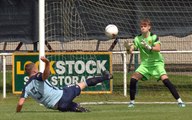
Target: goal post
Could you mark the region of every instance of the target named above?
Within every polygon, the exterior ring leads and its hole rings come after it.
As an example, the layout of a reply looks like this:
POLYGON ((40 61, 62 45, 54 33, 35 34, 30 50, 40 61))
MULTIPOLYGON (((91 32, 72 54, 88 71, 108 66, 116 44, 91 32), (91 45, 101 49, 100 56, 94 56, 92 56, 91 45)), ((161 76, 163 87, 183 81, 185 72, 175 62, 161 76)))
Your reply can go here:
MULTIPOLYGON (((139 25, 139 20, 146 17, 152 20, 152 32, 158 35, 162 45, 162 53, 165 58, 166 69, 171 80, 172 78, 174 84, 176 80, 176 88, 183 93, 184 99, 190 97, 185 92, 190 90, 191 87, 190 78, 191 71, 189 65, 190 65, 191 45, 191 30, 192 24, 191 9, 192 1, 149 1, 119 0, 110 1, 100 0, 45 0, 45 40, 50 44, 54 51, 59 51, 63 52, 72 51, 107 51, 109 47, 114 40, 106 38, 104 31, 105 27, 109 24, 115 24, 119 30, 118 39, 119 37, 120 46, 123 46, 124 41, 132 41, 135 35, 140 34, 139 25)), ((133 63, 131 72, 127 74, 127 65, 129 60, 129 56, 125 54, 125 49, 119 49, 122 47, 115 46, 113 51, 112 64, 112 71, 114 75, 113 95, 103 95, 106 101, 115 100, 110 96, 115 96, 122 97, 123 101, 127 101, 129 90, 128 86, 129 84, 130 74, 133 72, 134 62, 133 63), (124 59, 121 56, 123 53, 124 59)), ((173 100, 168 90, 165 89, 161 83, 154 80, 148 80, 150 81, 140 83, 138 94, 145 93, 138 99, 142 101, 162 101, 173 100), (150 100, 145 96, 149 96, 150 100), (155 99, 151 98, 155 96, 155 99)), ((71 59, 83 59, 85 60, 90 58, 96 61, 97 57, 93 56, 82 56, 78 58, 72 55, 71 59)), ((101 96, 97 97, 98 101, 102 101, 101 96)), ((54 60, 54 55, 49 57, 49 59, 54 60)), ((60 58, 64 60, 67 60, 64 58, 60 58)), ((138 58, 138 64, 140 62, 138 58)), ((95 98, 94 96, 89 97, 95 98)), ((137 60, 132 60, 136 62, 137 60)))
POLYGON ((39 71, 42 72, 43 72, 45 67, 43 61, 40 60, 41 55, 42 56, 45 56, 45 0, 39 0, 39 63, 40 61, 39 67, 39 71))

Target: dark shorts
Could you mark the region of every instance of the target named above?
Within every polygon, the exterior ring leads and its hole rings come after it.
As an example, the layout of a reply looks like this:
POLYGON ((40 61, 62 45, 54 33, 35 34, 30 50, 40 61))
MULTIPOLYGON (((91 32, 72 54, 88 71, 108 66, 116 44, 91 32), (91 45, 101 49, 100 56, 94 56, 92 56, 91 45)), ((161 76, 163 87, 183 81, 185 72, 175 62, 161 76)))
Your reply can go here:
POLYGON ((71 85, 73 86, 68 86, 63 88, 63 94, 61 98, 58 103, 58 110, 61 111, 66 111, 70 110, 75 105, 77 105, 72 102, 75 97, 79 95, 80 95, 81 90, 79 86, 77 85, 71 85))

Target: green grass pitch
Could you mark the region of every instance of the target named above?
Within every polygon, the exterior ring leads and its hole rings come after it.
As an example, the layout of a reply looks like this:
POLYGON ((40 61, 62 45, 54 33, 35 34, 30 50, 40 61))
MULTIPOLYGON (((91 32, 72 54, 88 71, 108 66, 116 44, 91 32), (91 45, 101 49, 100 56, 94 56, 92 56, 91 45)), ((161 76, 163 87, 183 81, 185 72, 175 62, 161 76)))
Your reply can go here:
POLYGON ((34 100, 30 99, 27 100, 23 107, 22 112, 18 113, 15 112, 18 99, 18 96, 9 95, 6 99, 2 99, 2 95, 1 97, 0 106, 0 120, 130 120, 128 119, 137 120, 190 120, 192 116, 191 112, 192 110, 192 105, 188 104, 185 108, 180 108, 175 104, 139 104, 137 105, 133 108, 129 108, 128 109, 127 104, 111 105, 82 105, 85 107, 91 110, 91 112, 85 113, 63 112, 59 112, 54 110, 50 110, 43 107, 36 103, 34 100))
MULTIPOLYGON (((21 113, 16 113, 16 106, 20 95, 13 95, 11 92, 11 77, 11 72, 7 72, 7 98, 3 99, 2 94, 2 81, 0 78, 0 120, 130 120, 187 120, 191 120, 192 116, 191 111, 192 113, 192 105, 188 103, 185 108, 179 108, 176 103, 172 104, 136 104, 135 108, 128 108, 126 104, 121 104, 113 105, 109 104, 105 105, 82 105, 92 111, 88 113, 84 113, 64 112, 64 113, 57 111, 44 108, 46 107, 41 106, 33 100, 31 98, 27 99, 24 105, 21 113)), ((157 81, 152 82, 139 82, 140 89, 137 98, 137 102, 148 102, 152 101, 167 102, 177 102, 173 98, 168 90, 163 86, 161 82, 155 82, 157 81), (152 87, 160 87, 161 89, 154 92, 156 93, 151 93, 147 90, 143 90, 143 88, 150 88, 152 87)), ((77 102, 90 102, 95 101, 93 102, 104 101, 111 102, 115 101, 124 102, 129 102, 129 96, 125 97, 123 95, 123 87, 122 82, 118 76, 123 76, 122 73, 114 73, 114 91, 117 91, 110 95, 82 95, 74 100, 77 102)), ((179 88, 181 95, 185 102, 192 102, 192 96, 191 92, 192 84, 191 82, 192 78, 191 76, 181 76, 186 82, 178 82, 181 80, 180 76, 173 75, 169 77, 172 79, 175 85, 180 86, 179 88)), ((0 77, 2 79, 2 74, 1 72, 0 77)))

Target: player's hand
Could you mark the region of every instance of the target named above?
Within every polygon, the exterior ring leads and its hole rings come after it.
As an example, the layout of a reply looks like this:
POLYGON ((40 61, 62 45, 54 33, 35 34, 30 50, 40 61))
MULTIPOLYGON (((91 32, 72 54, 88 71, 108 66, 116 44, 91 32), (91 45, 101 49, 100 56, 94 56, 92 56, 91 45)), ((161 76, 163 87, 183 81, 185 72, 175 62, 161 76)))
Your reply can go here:
POLYGON ((49 63, 49 61, 46 57, 42 56, 40 59, 45 63, 49 63))
POLYGON ((128 43, 130 42, 126 41, 124 42, 124 46, 126 49, 127 54, 131 54, 132 50, 133 48, 134 50, 134 46, 133 43, 128 43))
POLYGON ((141 42, 141 43, 145 48, 151 51, 152 49, 152 47, 147 44, 143 39, 141 42))

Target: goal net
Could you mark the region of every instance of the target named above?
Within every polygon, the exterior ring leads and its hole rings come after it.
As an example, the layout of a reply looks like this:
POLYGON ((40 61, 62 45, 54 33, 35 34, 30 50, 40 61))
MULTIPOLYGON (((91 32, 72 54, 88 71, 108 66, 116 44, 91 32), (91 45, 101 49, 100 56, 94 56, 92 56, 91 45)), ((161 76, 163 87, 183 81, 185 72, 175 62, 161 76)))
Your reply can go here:
MULTIPOLYGON (((170 79, 176 87, 184 101, 190 101, 190 90, 192 89, 192 85, 191 53, 191 48, 192 38, 191 34, 192 30, 192 1, 165 0, 154 0, 156 1, 144 0, 137 1, 133 0, 46 0, 45 9, 45 31, 47 51, 57 51, 57 53, 49 55, 48 58, 53 61, 60 60, 66 62, 66 60, 71 61, 76 60, 73 65, 78 61, 79 63, 77 67, 85 63, 81 62, 92 60, 92 65, 94 65, 96 60, 103 60, 95 54, 82 54, 78 52, 89 51, 107 51, 114 40, 106 38, 104 31, 105 27, 109 24, 115 24, 119 30, 118 39, 119 37, 119 42, 112 51, 120 52, 117 54, 112 54, 111 69, 108 65, 108 67, 114 75, 112 91, 112 94, 83 94, 82 102, 91 101, 100 101, 129 102, 129 83, 130 75, 140 62, 135 54, 131 67, 131 71, 127 75, 127 97, 124 96, 124 85, 123 81, 124 77, 123 66, 124 59, 123 58, 123 51, 126 50, 122 47, 125 40, 132 41, 135 35, 140 33, 138 21, 143 18, 149 18, 152 22, 152 32, 153 32, 160 36, 159 38, 162 44, 162 49, 165 60, 166 68, 168 75, 170 79), (67 59, 64 55, 59 56, 63 51, 69 55, 67 59), (73 51, 78 51, 77 53, 73 51), (182 52, 187 51, 189 52, 182 52)), ((152 78, 145 82, 139 81, 136 99, 137 101, 148 102, 175 102, 175 101, 171 94, 161 81, 158 82, 152 78)), ((125 57, 129 65, 129 54, 125 57)), ((106 86, 101 86, 101 90, 106 90, 106 86)), ((87 72, 84 75, 89 76, 87 72)), ((77 74, 73 76, 77 76, 82 77, 77 74)), ((77 100, 81 101, 81 97, 77 100)), ((99 70, 100 67, 96 66, 99 70)), ((64 76, 69 73, 65 73, 64 76)))

